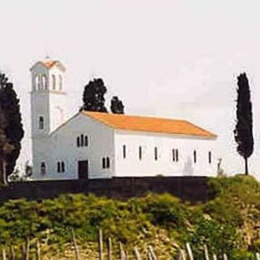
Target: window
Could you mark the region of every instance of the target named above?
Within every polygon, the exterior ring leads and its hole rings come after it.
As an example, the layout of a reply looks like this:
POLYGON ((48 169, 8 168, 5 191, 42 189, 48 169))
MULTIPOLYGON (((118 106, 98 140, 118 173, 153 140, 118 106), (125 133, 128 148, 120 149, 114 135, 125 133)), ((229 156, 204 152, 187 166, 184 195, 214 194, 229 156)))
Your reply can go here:
POLYGON ((106 167, 106 159, 104 158, 102 158, 102 168, 105 169, 106 167))
POLYGON ((178 162, 179 160, 179 153, 178 149, 172 149, 172 161, 174 162, 178 162))
POLYGON ((197 163, 197 153, 195 149, 193 152, 193 155, 194 163, 197 163))
POLYGON ((143 147, 139 146, 139 160, 142 160, 142 148, 143 147))
POLYGON ((44 129, 44 118, 45 117, 41 116, 39 118, 39 128, 40 130, 44 129))
POLYGON ((77 147, 80 147, 80 137, 77 137, 77 141, 76 144, 77 142, 77 147))
POLYGON ((154 158, 157 162, 158 158, 158 148, 156 146, 154 149, 154 158))
POLYGON ((102 168, 105 169, 111 168, 110 167, 110 158, 108 157, 105 158, 104 156, 102 159, 102 168))
POLYGON ((60 173, 61 171, 61 163, 59 161, 57 164, 57 172, 60 173))
POLYGON ((41 175, 45 175, 46 173, 46 166, 45 162, 41 162, 40 169, 41 175))
POLYGON ((55 90, 56 90, 56 79, 55 75, 52 75, 52 89, 55 90))
POLYGON ((84 138, 84 146, 88 146, 88 137, 87 134, 84 138))
POLYGON ((47 84, 47 79, 46 75, 42 75, 42 89, 47 90, 48 89, 47 84))
POLYGON ((110 160, 108 156, 106 159, 106 167, 109 168, 110 168, 110 160))
POLYGON ((84 146, 84 137, 83 133, 80 137, 80 142, 81 146, 84 146))
POLYGON ((63 172, 65 172, 65 162, 64 161, 61 161, 57 162, 57 171, 58 173, 63 172))
POLYGON ((123 157, 125 160, 126 156, 126 145, 123 145, 123 157))
POLYGON ((88 146, 89 142, 88 140, 88 136, 86 135, 81 134, 81 135, 77 137, 76 142, 77 147, 84 147, 88 146))
POLYGON ((40 83, 40 78, 41 77, 37 76, 35 78, 35 88, 36 90, 39 89, 37 90, 41 89, 41 83, 40 85, 41 81, 40 83))
POLYGON ((59 77, 59 89, 61 92, 62 88, 62 84, 63 84, 62 80, 62 76, 60 74, 59 77))
POLYGON ((63 162, 61 162, 61 172, 65 172, 65 163, 63 162))
POLYGON ((212 154, 210 150, 208 153, 208 161, 210 165, 212 162, 212 154))

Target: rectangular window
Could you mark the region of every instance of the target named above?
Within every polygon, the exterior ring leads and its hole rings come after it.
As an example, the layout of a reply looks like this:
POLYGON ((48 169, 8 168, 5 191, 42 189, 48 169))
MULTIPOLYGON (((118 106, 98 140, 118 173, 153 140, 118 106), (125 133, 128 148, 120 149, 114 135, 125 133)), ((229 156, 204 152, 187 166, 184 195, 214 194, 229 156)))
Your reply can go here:
POLYGON ((197 153, 195 149, 193 152, 193 155, 194 163, 197 163, 197 153))
POLYGON ((143 147, 139 146, 139 160, 142 160, 142 148, 143 147))
POLYGON ((172 161, 175 162, 176 160, 175 149, 172 149, 172 161))
POLYGON ((210 150, 208 153, 208 161, 210 165, 212 162, 212 154, 210 150))
POLYGON ((157 162, 158 158, 158 148, 156 146, 154 149, 154 158, 157 162))
POLYGON ((125 160, 126 156, 126 145, 123 145, 123 157, 125 160))

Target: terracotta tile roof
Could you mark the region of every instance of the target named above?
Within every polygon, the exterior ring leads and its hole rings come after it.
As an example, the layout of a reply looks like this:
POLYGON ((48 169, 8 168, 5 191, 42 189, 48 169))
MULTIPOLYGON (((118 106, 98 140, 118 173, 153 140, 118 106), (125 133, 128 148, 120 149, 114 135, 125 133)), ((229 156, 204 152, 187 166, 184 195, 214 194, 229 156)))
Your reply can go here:
POLYGON ((84 111, 81 113, 99 121, 113 128, 118 129, 136 131, 140 131, 158 133, 175 134, 179 135, 194 136, 206 138, 212 138, 214 139, 218 136, 193 124, 187 121, 183 120, 175 120, 171 119, 157 118, 137 116, 124 115, 114 114, 95 112, 84 111))
POLYGON ((60 62, 56 60, 49 60, 47 61, 42 61, 42 62, 46 67, 50 69, 51 68, 58 63, 60 62))

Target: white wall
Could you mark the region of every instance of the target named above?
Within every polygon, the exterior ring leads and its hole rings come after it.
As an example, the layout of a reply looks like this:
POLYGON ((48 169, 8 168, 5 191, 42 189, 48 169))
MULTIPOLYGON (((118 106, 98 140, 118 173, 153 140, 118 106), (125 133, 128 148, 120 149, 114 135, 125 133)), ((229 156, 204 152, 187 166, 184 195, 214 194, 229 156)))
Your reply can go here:
POLYGON ((114 136, 113 132, 114 130, 82 114, 78 114, 50 135, 49 141, 46 141, 44 146, 39 147, 39 152, 34 161, 34 179, 78 179, 78 161, 83 160, 88 160, 89 164, 89 178, 110 178, 114 170, 114 136), (88 135, 89 144, 88 147, 77 147, 76 142, 77 136, 82 135, 80 134, 88 135), (110 169, 102 169, 102 157, 110 157, 110 169), (57 173, 57 161, 65 161, 65 173, 57 173), (45 176, 41 176, 40 171, 40 164, 43 160, 47 166, 47 172, 45 176))
POLYGON ((116 163, 115 176, 155 176, 161 174, 165 176, 178 176, 182 175, 201 176, 212 176, 216 175, 217 169, 217 156, 214 152, 214 148, 215 140, 208 140, 196 138, 180 137, 175 135, 157 134, 133 131, 115 130, 116 163), (179 162, 172 162, 172 148, 178 149, 179 153, 179 162), (155 162, 154 155, 154 147, 158 147, 158 160, 155 162), (193 151, 197 150, 197 163, 193 163, 193 151), (139 160, 138 150, 140 145, 142 148, 142 160, 139 160), (212 163, 209 165, 208 158, 208 153, 210 150, 212 154, 212 163), (126 159, 123 158, 123 145, 126 145, 126 159))

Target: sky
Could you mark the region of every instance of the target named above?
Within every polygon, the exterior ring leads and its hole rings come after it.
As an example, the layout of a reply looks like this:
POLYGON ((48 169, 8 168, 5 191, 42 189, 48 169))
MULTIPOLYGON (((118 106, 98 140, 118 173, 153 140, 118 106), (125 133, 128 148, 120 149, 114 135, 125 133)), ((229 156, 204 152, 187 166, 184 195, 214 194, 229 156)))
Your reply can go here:
POLYGON ((69 109, 72 114, 77 112, 80 105, 84 86, 93 78, 100 77, 105 81, 108 91, 106 98, 108 102, 113 95, 117 95, 123 100, 126 114, 154 116, 185 119, 218 134, 216 153, 223 161, 222 167, 227 174, 243 173, 244 169, 243 160, 237 154, 233 134, 235 123, 236 78, 241 72, 246 72, 249 79, 253 104, 255 149, 249 161, 250 173, 260 178, 260 163, 259 156, 260 142, 258 135, 260 127, 260 36, 259 0, 214 0, 133 0, 129 1, 123 0, 2 0, 0 20, 0 70, 6 73, 13 83, 20 100, 23 122, 26 133, 23 143, 23 148, 19 161, 19 165, 30 159, 30 94, 31 82, 30 67, 47 56, 61 61, 67 69, 65 87, 69 100, 69 109))

